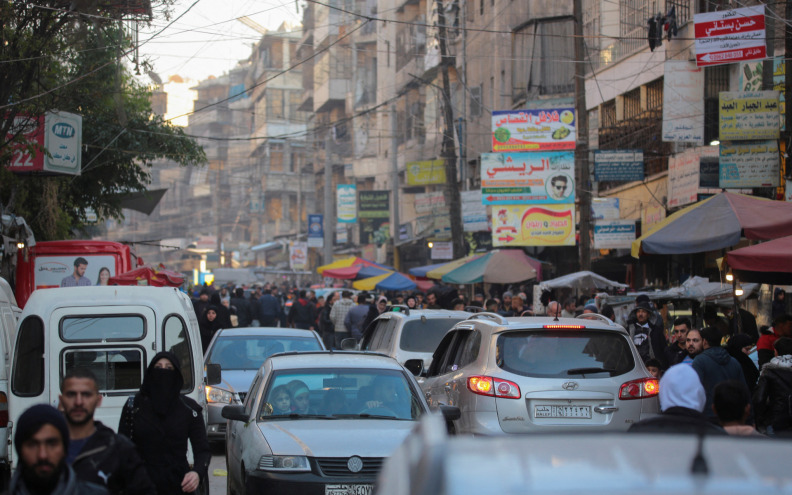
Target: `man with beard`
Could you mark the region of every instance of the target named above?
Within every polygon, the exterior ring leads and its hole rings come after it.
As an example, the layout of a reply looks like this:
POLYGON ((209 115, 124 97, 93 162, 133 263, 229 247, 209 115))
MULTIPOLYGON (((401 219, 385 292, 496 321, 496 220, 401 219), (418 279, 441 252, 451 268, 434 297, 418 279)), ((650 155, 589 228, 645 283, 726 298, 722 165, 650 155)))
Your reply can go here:
POLYGON ((674 320, 669 344, 666 355, 667 362, 669 366, 681 363, 688 356, 687 347, 687 334, 692 326, 690 319, 686 317, 679 317, 674 320))
POLYGON ((69 431, 63 415, 55 408, 47 404, 38 404, 29 408, 20 416, 15 425, 14 445, 19 459, 18 466, 10 483, 8 494, 13 495, 46 494, 59 495, 99 495, 108 493, 104 487, 80 480, 74 471, 65 461, 69 443, 69 431))
POLYGON ((654 310, 646 299, 638 302, 634 311, 634 320, 628 319, 628 330, 635 346, 644 363, 653 358, 659 360, 663 368, 667 367, 666 360, 666 351, 667 345, 661 322, 657 322, 656 319, 652 318, 654 310))
POLYGON ((66 373, 61 385, 60 408, 64 413, 69 430, 69 444, 66 461, 73 468, 79 479, 106 486, 110 494, 155 494, 156 490, 149 478, 142 460, 137 453, 134 444, 126 437, 117 435, 112 429, 94 420, 94 412, 102 404, 102 397, 94 374, 89 369, 75 368, 66 373))
POLYGON ((688 364, 692 364, 694 358, 698 355, 702 353, 704 349, 703 344, 703 340, 700 331, 697 329, 689 329, 685 340, 686 342, 687 356, 683 359, 682 363, 688 364))

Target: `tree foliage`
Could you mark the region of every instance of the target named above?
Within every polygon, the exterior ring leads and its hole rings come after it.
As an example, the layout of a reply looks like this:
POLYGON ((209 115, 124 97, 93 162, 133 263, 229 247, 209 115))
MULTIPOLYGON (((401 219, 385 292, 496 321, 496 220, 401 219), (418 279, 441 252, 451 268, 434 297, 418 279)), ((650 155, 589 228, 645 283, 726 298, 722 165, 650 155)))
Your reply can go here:
MULTIPOLYGON (((202 148, 181 129, 152 114, 149 89, 136 82, 124 61, 131 48, 120 22, 58 9, 37 8, 26 2, 0 2, 0 112, 0 210, 25 217, 39 240, 68 238, 85 224, 85 208, 92 208, 100 218, 121 218, 121 193, 144 191, 151 181, 150 170, 157 160, 168 160, 184 166, 204 164, 207 160, 202 148), (82 175, 49 177, 14 175, 4 165, 10 158, 11 144, 6 137, 16 115, 40 115, 52 109, 83 115, 82 175)), ((62 5, 70 2, 52 2, 62 5)))

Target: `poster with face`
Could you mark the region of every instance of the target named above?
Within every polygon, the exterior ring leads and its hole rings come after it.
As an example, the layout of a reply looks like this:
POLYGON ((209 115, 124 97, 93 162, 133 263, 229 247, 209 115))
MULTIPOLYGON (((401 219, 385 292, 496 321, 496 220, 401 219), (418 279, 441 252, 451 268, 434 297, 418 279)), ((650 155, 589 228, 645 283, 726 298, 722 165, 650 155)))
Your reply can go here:
POLYGON ((107 285, 107 280, 116 274, 116 258, 111 255, 86 255, 78 256, 71 255, 67 256, 40 256, 35 259, 35 289, 61 287, 65 278, 74 276, 75 270, 91 284, 87 285, 107 285), (75 261, 79 258, 83 258, 87 264, 75 267, 75 261))

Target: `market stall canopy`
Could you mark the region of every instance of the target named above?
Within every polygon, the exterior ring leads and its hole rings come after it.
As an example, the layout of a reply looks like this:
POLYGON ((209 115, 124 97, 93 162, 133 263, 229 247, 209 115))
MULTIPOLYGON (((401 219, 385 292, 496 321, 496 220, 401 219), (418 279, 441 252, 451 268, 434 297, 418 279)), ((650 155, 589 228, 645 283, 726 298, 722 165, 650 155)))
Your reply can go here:
POLYGON ((543 290, 549 290, 559 288, 590 289, 627 288, 628 285, 613 281, 590 271, 580 271, 542 282, 539 287, 543 290))
POLYGON ((442 279, 443 276, 453 270, 471 261, 479 258, 483 256, 483 254, 474 254, 465 257, 442 264, 442 265, 427 272, 425 276, 432 279, 442 279))
POLYGON ((184 282, 184 278, 181 274, 161 268, 155 268, 148 266, 144 266, 112 277, 108 280, 108 285, 120 285, 124 286, 137 285, 161 287, 180 287, 184 282))
POLYGON ((483 282, 490 283, 516 283, 536 278, 536 271, 532 265, 532 260, 520 249, 505 249, 491 251, 443 275, 442 281, 447 283, 468 284, 483 282))
MULTIPOLYGON (((726 282, 712 282, 704 277, 695 276, 689 278, 679 286, 660 291, 629 292, 624 296, 609 296, 607 300, 609 304, 613 301, 618 305, 622 298, 633 302, 638 295, 644 294, 652 300, 694 300, 700 303, 708 303, 720 305, 733 303, 733 288, 731 284, 726 282)), ((746 299, 759 289, 759 284, 747 283, 741 285, 745 293, 737 299, 742 300, 746 299)))
POLYGON ((724 260, 727 266, 732 269, 739 282, 751 282, 781 285, 792 285, 792 236, 788 236, 762 243, 737 249, 726 253, 724 260))
MULTIPOLYGON (((332 263, 318 267, 316 272, 326 277, 341 278, 343 277, 334 277, 331 275, 325 275, 325 270, 333 270, 341 268, 348 268, 357 265, 362 265, 371 267, 375 267, 386 270, 392 270, 392 268, 361 258, 355 256, 337 260, 332 263)), ((354 276, 346 278, 355 278, 354 276)), ((341 272, 342 276, 345 272, 341 272)))
POLYGON ((347 280, 356 279, 363 279, 389 273, 391 270, 386 269, 385 267, 371 266, 363 264, 358 264, 347 267, 331 269, 327 269, 322 272, 323 277, 347 280))
POLYGON ((427 276, 428 272, 440 268, 448 263, 439 263, 423 266, 411 268, 408 271, 409 274, 417 277, 421 277, 428 278, 427 276))
POLYGON ((632 243, 631 255, 637 259, 642 254, 690 254, 723 249, 737 244, 742 236, 756 240, 767 240, 792 235, 792 203, 727 192, 723 192, 675 212, 632 243))
POLYGON ((419 282, 412 279, 408 276, 399 272, 389 272, 381 275, 360 280, 353 283, 354 289, 371 291, 376 290, 380 290, 384 291, 391 290, 397 291, 402 290, 413 290, 417 288, 423 290, 427 290, 433 285, 432 282, 419 282))

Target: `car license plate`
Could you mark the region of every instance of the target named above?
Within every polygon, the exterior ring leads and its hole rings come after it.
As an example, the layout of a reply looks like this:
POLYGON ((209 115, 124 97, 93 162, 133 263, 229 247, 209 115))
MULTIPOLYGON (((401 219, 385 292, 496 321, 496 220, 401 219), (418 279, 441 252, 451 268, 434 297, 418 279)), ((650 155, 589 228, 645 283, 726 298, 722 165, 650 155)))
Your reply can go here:
POLYGON ((537 405, 535 408, 535 418, 572 418, 591 419, 591 406, 566 406, 544 405, 537 405))
POLYGON ((373 485, 369 484, 339 484, 335 485, 325 485, 325 495, 371 495, 373 492, 373 485))

